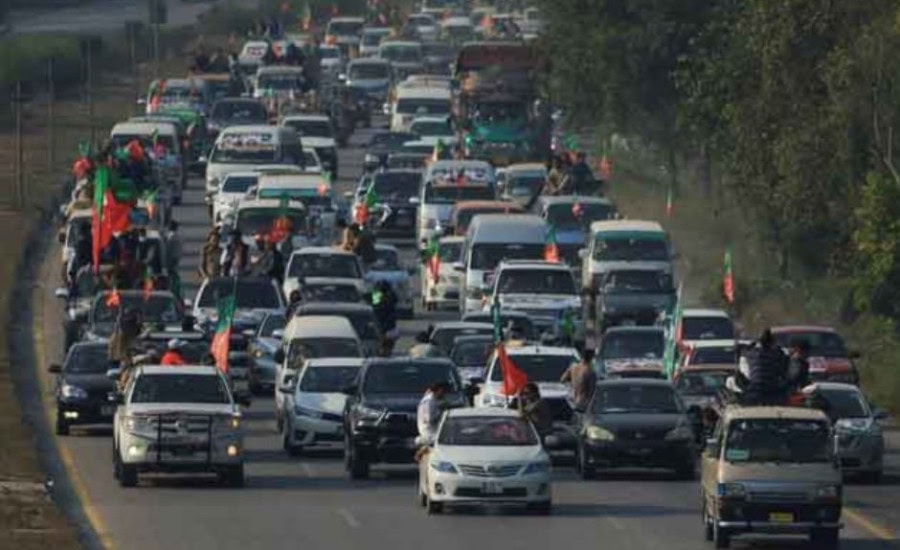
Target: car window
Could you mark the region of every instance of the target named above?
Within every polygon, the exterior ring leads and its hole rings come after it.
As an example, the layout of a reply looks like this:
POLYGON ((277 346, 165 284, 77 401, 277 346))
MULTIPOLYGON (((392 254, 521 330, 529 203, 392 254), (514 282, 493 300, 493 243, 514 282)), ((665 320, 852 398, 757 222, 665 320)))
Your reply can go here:
POLYGON ((342 357, 361 357, 358 343, 355 339, 343 338, 326 338, 319 337, 292 340, 288 348, 287 360, 292 369, 299 369, 302 365, 303 361, 307 359, 342 357))
POLYGON ((548 223, 560 230, 568 231, 575 230, 585 230, 595 221, 607 220, 615 218, 616 209, 611 205, 599 203, 575 203, 553 204, 547 207, 546 216, 548 223))
POLYGON ((222 185, 222 191, 225 193, 245 193, 254 185, 258 182, 258 176, 227 176, 222 185))
POLYGON ((363 392, 371 394, 405 394, 422 395, 427 388, 436 383, 445 382, 450 384, 452 391, 458 391, 460 386, 454 369, 451 365, 442 363, 413 363, 407 364, 377 363, 372 365, 367 369, 363 386, 363 392))
POLYGON ((442 424, 438 439, 439 445, 458 446, 532 446, 539 444, 534 430, 528 422, 520 418, 498 417, 476 417, 462 416, 448 418, 442 424))
POLYGON ((227 404, 231 402, 228 390, 220 376, 214 375, 188 374, 180 374, 150 375, 146 374, 138 377, 134 385, 131 397, 131 403, 191 403, 214 404, 227 404))
POLYGON ((632 332, 620 331, 611 331, 604 336, 601 348, 601 357, 608 360, 645 358, 650 359, 658 359, 662 357, 665 345, 663 331, 636 331, 632 332))
MULTIPOLYGON (((524 354, 510 354, 509 359, 519 370, 523 371, 531 382, 559 382, 563 374, 578 358, 571 354, 558 355, 522 353, 524 354)), ((490 380, 495 382, 502 381, 502 369, 495 359, 491 372, 490 380)))
POLYGON ((733 364, 737 363, 737 354, 735 348, 730 345, 725 347, 699 348, 692 350, 690 355, 689 364, 693 365, 712 364, 733 364))
POLYGON ((394 249, 384 248, 376 248, 376 260, 370 267, 370 271, 399 271, 403 269, 400 263, 400 259, 398 251, 394 249))
POLYGON ((810 357, 846 358, 848 354, 844 341, 839 335, 831 332, 821 331, 786 331, 775 334, 776 342, 783 347, 789 347, 794 340, 804 340, 810 344, 810 357))
POLYGON ((438 328, 433 331, 431 338, 431 343, 438 347, 444 355, 449 354, 453 344, 454 339, 459 336, 466 335, 490 335, 494 332, 492 328, 470 327, 456 327, 452 328, 438 328))
POLYGON ((618 238, 614 237, 606 238, 601 237, 596 240, 594 247, 594 259, 600 261, 667 261, 671 260, 667 242, 661 238, 618 238))
POLYGON ((286 327, 287 321, 283 315, 279 314, 271 314, 265 318, 260 328, 259 333, 259 337, 271 337, 276 330, 282 330, 286 327))
POLYGON ((264 279, 255 280, 223 278, 208 281, 204 286, 197 302, 199 308, 216 308, 220 300, 229 296, 235 295, 235 304, 237 309, 276 309, 282 306, 277 288, 273 286, 270 280, 264 279))
POLYGON ((704 340, 708 339, 721 340, 733 340, 735 336, 733 323, 729 318, 719 317, 699 317, 689 316, 682 319, 682 338, 686 340, 704 340))
POLYGON ((816 390, 816 395, 824 401, 825 408, 830 417, 839 419, 850 418, 868 418, 871 414, 868 406, 860 393, 854 390, 820 390, 816 390))
POLYGON ((331 366, 327 367, 321 366, 311 366, 304 369, 299 385, 298 391, 308 393, 339 393, 345 388, 354 383, 360 369, 360 366, 331 366))
POLYGON ((77 345, 71 348, 68 354, 64 367, 64 371, 69 374, 95 374, 104 373, 109 369, 108 346, 104 344, 102 345, 77 345))
POLYGON ((681 412, 680 404, 673 389, 667 386, 659 385, 635 384, 615 384, 611 385, 601 385, 596 389, 591 405, 592 412, 597 415, 603 414, 626 413, 645 413, 672 414, 681 412))
POLYGON ((472 246, 471 268, 478 270, 493 270, 501 260, 519 260, 523 259, 534 260, 543 260, 545 244, 541 243, 477 243, 472 246))
POLYGON ((831 441, 829 425, 824 421, 783 419, 739 419, 731 422, 728 427, 724 455, 726 461, 737 463, 804 463, 827 462, 830 458, 831 441))
POLYGON ((478 366, 482 367, 486 366, 488 360, 494 348, 494 343, 490 340, 466 342, 455 344, 451 353, 451 360, 458 366, 464 367, 469 366, 478 366))
POLYGON ((683 395, 704 395, 709 396, 717 394, 724 385, 730 374, 725 372, 686 372, 679 375, 676 382, 676 389, 683 395))
POLYGON ((569 270, 549 269, 507 269, 501 271, 497 281, 498 294, 559 294, 572 295, 577 294, 573 277, 569 270))
POLYGON ((332 277, 357 279, 362 277, 358 263, 354 255, 344 254, 299 254, 294 256, 290 263, 288 277, 332 277))
POLYGON ((361 302, 362 296, 354 285, 322 284, 305 284, 300 289, 302 301, 307 302, 329 302, 352 303, 361 302))
POLYGON ((155 323, 172 324, 182 321, 182 311, 173 296, 169 294, 157 294, 145 298, 142 293, 125 293, 119 292, 119 305, 109 302, 110 293, 99 294, 94 302, 93 319, 94 323, 112 323, 117 319, 120 310, 140 311, 143 323, 155 323))

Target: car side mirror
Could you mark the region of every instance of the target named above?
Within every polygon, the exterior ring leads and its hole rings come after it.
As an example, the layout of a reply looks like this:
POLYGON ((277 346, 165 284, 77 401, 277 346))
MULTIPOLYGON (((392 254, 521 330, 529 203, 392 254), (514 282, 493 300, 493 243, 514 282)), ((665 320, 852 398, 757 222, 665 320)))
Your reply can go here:
POLYGON ((50 364, 47 371, 53 374, 60 374, 62 371, 62 366, 58 364, 54 363, 55 364, 50 364))
POLYGON ((120 376, 121 372, 121 369, 117 368, 111 368, 113 369, 108 369, 106 372, 106 377, 112 380, 118 380, 120 376))
POLYGON ((561 443, 559 438, 555 435, 548 435, 544 437, 543 443, 545 448, 550 449, 556 449, 561 447, 561 443))
POLYGON ((142 97, 136 100, 136 104, 139 106, 144 106, 148 103, 147 102, 146 98, 142 97))
POLYGON ((283 363, 285 360, 285 354, 283 350, 279 349, 274 353, 273 358, 276 363, 283 363))
POLYGON ((119 405, 124 404, 124 395, 116 391, 107 393, 107 401, 114 404, 119 405))
POLYGON ((68 289, 60 287, 60 288, 55 289, 54 294, 55 297, 61 299, 67 300, 69 297, 69 293, 68 289))
POLYGON ((254 330, 247 329, 247 330, 242 331, 242 335, 246 338, 251 339, 255 337, 256 333, 254 330))
POLYGON ((354 396, 356 395, 358 391, 358 387, 356 385, 353 385, 343 388, 342 393, 345 395, 350 396, 354 396))
POLYGON ((189 299, 184 299, 183 304, 185 309, 192 309, 193 305, 192 301, 189 299))
POLYGON ((420 202, 418 197, 414 196, 413 197, 409 197, 408 202, 413 205, 418 205, 419 203, 420 202))
POLYGON ((720 447, 719 442, 717 438, 708 438, 705 443, 705 450, 706 454, 710 457, 718 457, 720 451, 720 447))

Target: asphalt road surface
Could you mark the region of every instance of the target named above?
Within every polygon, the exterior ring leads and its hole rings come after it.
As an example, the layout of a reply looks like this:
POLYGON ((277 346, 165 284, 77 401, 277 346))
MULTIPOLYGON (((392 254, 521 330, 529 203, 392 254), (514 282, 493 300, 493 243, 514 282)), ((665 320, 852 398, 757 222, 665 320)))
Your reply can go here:
MULTIPOLYGON (((698 482, 673 481, 665 474, 637 472, 605 476, 598 481, 581 481, 567 464, 555 468, 553 515, 544 518, 506 510, 464 510, 430 517, 413 501, 416 471, 413 467, 374 468, 372 480, 350 481, 343 471, 341 452, 321 452, 293 460, 282 450, 274 429, 272 399, 257 397, 246 412, 247 488, 239 489, 220 488, 213 480, 144 476, 138 489, 121 489, 112 477, 110 430, 84 432, 74 428, 71 436, 58 439, 61 456, 101 541, 109 547, 133 549, 214 549, 283 548, 397 550, 409 549, 456 550, 466 546, 493 549, 607 548, 612 549, 692 550, 712 547, 701 538, 698 482)), ((846 490, 843 548, 861 550, 893 548, 894 528, 900 524, 897 490, 900 480, 900 434, 890 434, 885 480, 879 485, 850 485, 846 490)), ((58 249, 52 248, 43 267, 34 327, 41 368, 62 358, 61 309, 51 292, 58 283, 58 249)), ((177 214, 186 250, 181 276, 194 293, 199 249, 210 224, 202 200, 202 181, 194 179, 177 214)), ((359 131, 340 157, 342 175, 358 175, 367 131, 359 131)), ((404 349, 426 322, 455 315, 417 311, 415 321, 403 321, 404 349)), ((761 539, 733 543, 736 548, 805 548, 807 543, 761 539)), ((52 410, 49 376, 43 374, 45 404, 52 410)), ((354 182, 346 177, 337 183, 340 193, 350 189, 354 182)), ((410 242, 405 257, 411 263, 415 257, 410 242)))

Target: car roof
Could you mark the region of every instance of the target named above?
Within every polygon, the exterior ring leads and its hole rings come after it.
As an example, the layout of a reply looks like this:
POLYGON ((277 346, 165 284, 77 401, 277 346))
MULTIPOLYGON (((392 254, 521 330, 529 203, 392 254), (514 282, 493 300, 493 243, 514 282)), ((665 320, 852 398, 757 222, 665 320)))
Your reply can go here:
POLYGON ((411 98, 432 99, 451 99, 451 92, 449 89, 440 87, 402 87, 397 90, 397 99, 411 98))
POLYGON ((278 65, 273 65, 267 66, 260 67, 257 71, 257 75, 274 74, 303 74, 303 71, 302 67, 278 65))
POLYGON ((372 57, 365 57, 363 58, 357 58, 350 61, 349 66, 360 65, 390 65, 390 61, 382 58, 372 57))
POLYGON ((300 174, 264 174, 259 176, 258 189, 262 189, 268 187, 295 187, 302 188, 313 187, 317 188, 323 184, 330 186, 328 181, 323 174, 313 174, 304 173, 300 174))
POLYGON ((364 362, 364 367, 369 367, 375 365, 382 365, 384 364, 400 366, 407 365, 426 364, 443 365, 453 368, 453 364, 448 358, 442 357, 419 357, 413 358, 409 356, 394 356, 392 357, 369 357, 364 362))
POLYGON ((498 270, 527 270, 540 269, 545 270, 547 269, 561 271, 570 272, 571 268, 566 264, 558 262, 552 262, 540 260, 501 260, 496 269, 498 270))
POLYGON ((517 164, 512 164, 505 167, 506 173, 512 172, 516 172, 520 171, 524 172, 541 171, 546 172, 547 170, 546 166, 542 163, 515 163, 517 164))
POLYGON ((455 203, 454 210, 458 212, 473 209, 496 208, 499 210, 513 210, 524 214, 524 207, 517 202, 505 200, 468 200, 466 201, 460 201, 455 203))
MULTIPOLYGON (((508 319, 519 318, 531 318, 528 314, 523 311, 514 309, 505 309, 501 308, 500 312, 500 316, 508 319)), ((492 314, 491 312, 483 311, 472 311, 463 315, 463 319, 479 317, 486 317, 491 318, 492 314)), ((463 321, 466 322, 474 322, 472 321, 463 321)))
POLYGON ((725 421, 743 419, 784 419, 813 420, 828 421, 827 417, 821 410, 809 408, 781 406, 782 407, 756 406, 745 407, 731 406, 726 408, 723 416, 725 421))
POLYGON ((164 120, 149 122, 121 122, 114 125, 109 135, 123 134, 150 135, 155 131, 168 135, 173 135, 177 134, 176 123, 164 120))
POLYGON ((516 242, 524 242, 528 241, 541 242, 545 240, 547 226, 543 219, 533 214, 479 214, 474 217, 469 227, 469 234, 474 236, 478 241, 510 243, 509 235, 516 235, 516 242))
POLYGON ((518 418, 520 415, 516 409, 497 407, 468 407, 451 409, 447 413, 448 417, 495 417, 518 418))
POLYGON ((305 277, 303 280, 303 286, 331 285, 356 286, 360 279, 333 277, 305 277))
POLYGON ((301 315, 301 313, 314 312, 318 311, 325 312, 339 312, 343 313, 372 312, 374 311, 370 305, 361 303, 337 302, 307 302, 298 307, 295 313, 295 317, 309 315, 301 315))
POLYGON ((349 331, 356 335, 355 330, 349 320, 343 316, 333 315, 304 315, 302 316, 294 316, 285 328, 283 339, 285 341, 289 341, 294 338, 302 331, 304 336, 314 338, 345 337, 349 331))
POLYGON ((729 314, 723 310, 719 309, 688 308, 687 308, 682 311, 682 318, 691 317, 709 317, 730 319, 729 314))
POLYGON ((361 367, 365 360, 361 358, 316 358, 314 359, 309 359, 305 362, 307 367, 343 367, 350 366, 361 367))
POLYGON ((448 117, 444 116, 418 116, 413 119, 411 123, 412 124, 419 122, 431 122, 444 123, 444 124, 448 123, 448 117))
POLYGON ((310 114, 292 114, 284 116, 282 120, 282 124, 287 121, 295 120, 308 121, 319 121, 330 122, 330 118, 326 115, 309 113, 310 114))
MULTIPOLYGON (((253 199, 245 199, 240 201, 237 208, 239 211, 251 208, 277 208, 281 207, 281 198, 269 198, 263 199, 255 198, 253 199)), ((289 208, 296 210, 304 210, 305 206, 302 201, 295 199, 289 199, 289 208)))
POLYGON ((290 256, 309 255, 329 255, 350 256, 354 256, 356 255, 352 252, 331 246, 305 246, 298 250, 294 250, 290 256))
POLYGON ((215 365, 182 365, 175 368, 171 366, 153 365, 139 366, 139 375, 176 375, 180 374, 217 376, 221 373, 215 365))
POLYGON ((421 47, 421 43, 417 41, 407 40, 390 40, 386 41, 382 41, 380 46, 387 46, 391 45, 398 46, 421 47))
POLYGON ((688 340, 688 346, 694 349, 705 349, 727 347, 735 347, 736 343, 734 339, 714 339, 712 340, 688 340))
POLYGON ((666 387, 672 388, 672 384, 668 380, 652 378, 608 378, 598 382, 597 386, 617 386, 621 385, 625 386, 632 385, 644 385, 666 387))
POLYGON ((624 232, 628 231, 655 232, 665 233, 663 227, 657 221, 635 220, 601 220, 592 223, 590 229, 592 233, 605 232, 624 232))
POLYGON ((788 325, 786 326, 771 327, 771 331, 776 334, 781 333, 808 332, 838 333, 834 327, 821 325, 788 325))
POLYGON ((521 355, 555 356, 566 355, 577 356, 577 352, 573 347, 553 346, 548 346, 536 344, 527 344, 523 345, 510 345, 504 346, 508 356, 521 355))
POLYGON ((399 254, 399 249, 394 245, 390 244, 378 243, 375 246, 376 250, 381 250, 398 252, 399 254))
POLYGON ((329 22, 342 22, 361 23, 365 23, 365 19, 363 17, 353 16, 339 16, 337 17, 332 17, 329 22))
POLYGON ((575 195, 543 195, 539 197, 539 201, 544 205, 565 204, 569 205, 577 203, 582 204, 602 204, 610 206, 615 206, 612 200, 606 197, 575 195))
POLYGON ((468 334, 456 336, 453 340, 453 344, 454 346, 461 343, 475 342, 492 341, 493 339, 493 335, 487 334, 478 334, 474 335, 468 334))
POLYGON ((818 390, 833 391, 842 391, 858 393, 862 393, 862 390, 857 386, 853 384, 833 382, 815 382, 803 388, 803 392, 805 393, 818 390))
POLYGON ((439 243, 465 243, 465 236, 446 236, 439 239, 439 243))
POLYGON ((664 328, 657 326, 613 326, 606 329, 604 335, 620 333, 652 333, 650 332, 659 333, 664 333, 664 328))
POLYGON ((223 180, 234 177, 245 177, 243 178, 252 177, 258 177, 262 175, 258 172, 254 171, 234 171, 226 174, 222 177, 223 180))
POLYGON ((471 322, 463 321, 446 321, 433 324, 433 331, 452 329, 493 329, 493 325, 489 323, 471 322))

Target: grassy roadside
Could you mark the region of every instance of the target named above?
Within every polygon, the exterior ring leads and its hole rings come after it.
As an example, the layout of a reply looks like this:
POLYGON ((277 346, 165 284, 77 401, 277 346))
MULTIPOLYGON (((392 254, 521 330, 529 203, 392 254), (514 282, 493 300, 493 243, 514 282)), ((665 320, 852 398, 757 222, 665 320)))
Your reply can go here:
POLYGON ((611 153, 614 168, 610 194, 627 217, 659 220, 671 234, 678 256, 678 272, 682 280, 687 304, 715 307, 725 307, 721 292, 722 271, 725 251, 730 246, 733 251, 733 267, 736 280, 736 310, 739 323, 748 334, 756 334, 764 326, 794 323, 822 324, 836 327, 846 338, 851 349, 862 351, 860 369, 866 394, 879 405, 896 413, 900 412, 900 373, 893 368, 900 358, 900 340, 897 329, 891 321, 867 315, 857 316, 848 313, 849 287, 846 281, 824 274, 794 274, 786 280, 779 275, 773 256, 761 239, 757 224, 749 214, 736 206, 725 189, 714 186, 711 196, 701 196, 689 170, 679 174, 679 194, 675 197, 672 218, 666 218, 666 193, 669 177, 654 156, 620 148, 611 153))

